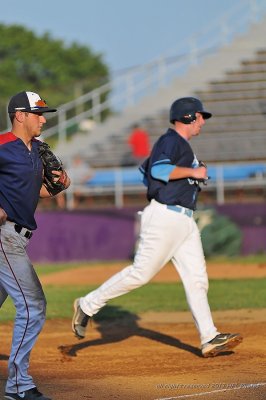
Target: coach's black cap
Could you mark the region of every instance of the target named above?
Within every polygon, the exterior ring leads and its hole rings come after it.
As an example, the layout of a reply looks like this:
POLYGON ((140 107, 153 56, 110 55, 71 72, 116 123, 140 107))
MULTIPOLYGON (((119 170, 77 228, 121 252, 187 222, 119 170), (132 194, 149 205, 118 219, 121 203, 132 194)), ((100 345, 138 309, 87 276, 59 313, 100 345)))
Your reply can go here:
POLYGON ((177 99, 172 105, 170 109, 170 117, 169 119, 172 124, 174 121, 178 121, 189 124, 190 123, 195 119, 195 113, 197 112, 201 114, 202 114, 203 118, 207 119, 211 118, 212 114, 204 109, 202 104, 200 100, 196 98, 192 97, 182 97, 184 98, 177 99))
POLYGON ((40 113, 55 112, 58 110, 51 108, 49 108, 45 101, 37 94, 33 92, 27 91, 23 91, 18 93, 11 98, 9 103, 8 106, 8 113, 13 113, 17 111, 27 112, 34 113, 40 113))

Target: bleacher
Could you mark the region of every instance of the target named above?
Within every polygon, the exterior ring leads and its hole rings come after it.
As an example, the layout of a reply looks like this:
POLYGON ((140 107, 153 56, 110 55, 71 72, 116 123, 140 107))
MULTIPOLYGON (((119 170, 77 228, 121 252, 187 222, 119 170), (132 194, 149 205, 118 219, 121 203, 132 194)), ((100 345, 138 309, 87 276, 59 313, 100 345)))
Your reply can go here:
MULTIPOLYGON (((112 108, 116 93, 116 80, 59 108, 58 125, 53 128, 59 137, 56 152, 66 163, 77 153, 86 159, 95 172, 94 176, 85 186, 76 188, 92 198, 107 194, 114 195, 117 207, 123 206, 123 195, 145 193, 137 167, 128 167, 127 160, 130 150, 127 143, 132 124, 137 123, 149 132, 152 145, 169 127, 169 107, 176 98, 186 96, 194 96, 201 99, 205 108, 213 113, 213 117, 207 121, 200 135, 191 142, 198 159, 206 161, 211 179, 203 193, 212 191, 213 198, 217 192, 217 202, 224 203, 225 191, 246 189, 260 201, 265 201, 266 183, 265 171, 266 163, 266 17, 260 22, 252 23, 248 30, 225 42, 222 37, 216 42, 210 43, 218 34, 217 23, 212 34, 208 31, 208 48, 201 45, 206 43, 199 34, 196 53, 191 54, 188 42, 181 57, 176 57, 176 63, 172 64, 165 58, 129 71, 128 75, 119 77, 125 84, 124 91, 119 92, 120 107, 105 120, 101 120, 101 116, 108 107, 112 108), (66 120, 66 110, 77 107, 82 101, 94 104, 92 109, 66 120), (74 124, 78 125, 82 121, 93 122, 93 128, 78 131, 71 138, 67 138, 67 129, 74 124), (100 102, 102 90, 110 90, 110 97, 105 105, 100 102), (178 73, 170 76, 169 72, 174 70, 178 73)), ((249 8, 242 0, 239 4, 244 9, 247 19, 252 15, 249 8)), ((237 12, 232 21, 248 21, 237 12)), ((70 196, 75 187, 75 183, 68 192, 70 196)), ((237 23, 229 26, 233 30, 237 23)), ((50 136, 52 130, 45 133, 50 136)))
MULTIPOLYGON (((260 189, 258 196, 262 196, 265 191, 266 171, 266 49, 257 52, 248 59, 242 61, 238 68, 226 72, 221 79, 212 81, 202 90, 195 91, 194 95, 202 100, 206 109, 213 113, 213 118, 207 121, 199 137, 193 139, 192 147, 199 158, 208 163, 208 171, 211 178, 205 191, 215 191, 218 202, 224 203, 224 190, 248 190, 256 194, 256 188, 260 189)), ((90 165, 95 168, 95 175, 86 185, 87 194, 96 195, 100 193, 113 194, 118 206, 123 206, 123 196, 146 192, 137 167, 127 167, 124 162, 129 151, 127 141, 130 130, 130 126, 127 130, 111 135, 96 146, 94 156, 90 156, 90 165)), ((170 125, 168 121, 168 108, 139 121, 150 134, 152 145, 157 139, 170 125)))
MULTIPOLYGON (((194 95, 202 100, 206 109, 213 113, 213 118, 207 121, 200 136, 193 140, 193 147, 198 157, 208 162, 231 162, 260 161, 266 159, 266 49, 259 51, 248 60, 243 60, 237 69, 225 73, 222 79, 210 82, 203 90, 196 91, 194 95)), ((97 145, 94 154, 90 159, 90 164, 95 167, 114 167, 123 165, 123 160, 128 152, 127 138, 130 132, 129 128, 125 131, 116 133, 97 145)), ((169 126, 168 117, 168 110, 162 110, 159 115, 151 116, 139 121, 150 134, 152 144, 169 126)))
POLYGON ((266 49, 259 51, 248 60, 243 60, 239 68, 226 73, 224 79, 212 82, 211 81, 207 90, 203 90, 196 93, 202 100, 206 106, 213 112, 214 116, 204 128, 204 133, 196 145, 196 151, 204 151, 204 142, 207 141, 210 150, 206 155, 210 161, 230 161, 265 160, 266 134, 266 49))

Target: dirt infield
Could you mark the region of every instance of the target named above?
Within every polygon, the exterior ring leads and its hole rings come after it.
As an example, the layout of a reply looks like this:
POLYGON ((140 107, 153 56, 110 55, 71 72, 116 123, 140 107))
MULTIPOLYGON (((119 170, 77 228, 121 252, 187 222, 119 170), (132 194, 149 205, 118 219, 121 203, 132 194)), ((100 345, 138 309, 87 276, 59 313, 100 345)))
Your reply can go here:
MULTIPOLYGON (((164 400, 177 399, 236 400, 266 400, 266 364, 265 360, 266 348, 265 334, 266 328, 266 309, 261 310, 249 310, 214 312, 213 317, 218 328, 222 331, 242 332, 244 339, 243 343, 232 352, 228 352, 214 358, 206 359, 202 358, 199 349, 198 335, 193 323, 190 313, 181 312, 173 313, 149 313, 138 315, 127 313, 113 321, 94 321, 89 328, 88 337, 80 341, 76 340, 72 334, 69 320, 47 321, 32 354, 31 361, 31 372, 42 391, 51 396, 53 400, 83 400, 87 399, 104 400, 164 400)), ((89 283, 100 283, 123 264, 104 269, 100 267, 86 270, 86 274, 78 274, 76 269, 41 277, 43 285, 60 282, 66 285, 74 282, 77 276, 85 283, 84 276, 90 276, 89 283)), ((230 266, 209 266, 209 277, 216 277, 247 277, 266 276, 266 267, 256 265, 239 268, 230 266)), ((4 391, 12 325, 8 323, 1 327, 0 374, 1 390, 4 391)), ((167 266, 155 279, 165 281, 171 281, 177 278, 174 270, 167 266)))
MULTIPOLYGON (((79 284, 100 284, 127 265, 127 262, 118 262, 107 266, 105 265, 95 267, 85 266, 75 269, 73 274, 73 270, 68 270, 43 276, 41 279, 43 284, 58 284, 62 285, 79 284)), ((257 263, 244 265, 240 264, 232 264, 208 263, 208 275, 210 279, 220 279, 225 278, 229 279, 266 277, 266 263, 257 263)), ((175 282, 179 280, 179 277, 171 263, 169 263, 153 278, 152 282, 175 282)))

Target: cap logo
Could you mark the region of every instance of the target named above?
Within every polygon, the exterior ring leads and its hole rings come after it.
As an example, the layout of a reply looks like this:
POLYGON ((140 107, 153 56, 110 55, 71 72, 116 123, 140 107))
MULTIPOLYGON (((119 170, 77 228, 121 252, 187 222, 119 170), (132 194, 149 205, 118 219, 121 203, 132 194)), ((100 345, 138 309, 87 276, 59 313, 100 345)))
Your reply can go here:
POLYGON ((48 107, 46 103, 43 99, 41 99, 37 101, 36 100, 35 105, 38 107, 48 107))

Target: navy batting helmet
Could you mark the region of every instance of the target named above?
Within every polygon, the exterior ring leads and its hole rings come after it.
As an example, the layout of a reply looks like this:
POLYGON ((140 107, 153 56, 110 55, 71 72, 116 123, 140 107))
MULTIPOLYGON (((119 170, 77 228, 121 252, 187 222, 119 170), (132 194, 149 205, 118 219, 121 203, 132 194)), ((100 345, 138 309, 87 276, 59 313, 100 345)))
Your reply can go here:
POLYGON ((185 124, 189 124, 194 121, 195 121, 196 117, 196 112, 201 113, 204 119, 209 119, 212 115, 211 113, 204 110, 202 104, 200 100, 192 97, 185 97, 176 100, 172 105, 170 109, 170 122, 173 123, 176 121, 179 121, 185 124))

